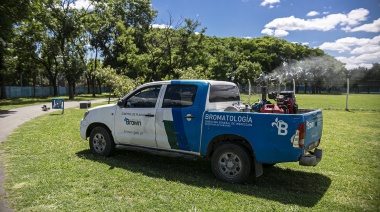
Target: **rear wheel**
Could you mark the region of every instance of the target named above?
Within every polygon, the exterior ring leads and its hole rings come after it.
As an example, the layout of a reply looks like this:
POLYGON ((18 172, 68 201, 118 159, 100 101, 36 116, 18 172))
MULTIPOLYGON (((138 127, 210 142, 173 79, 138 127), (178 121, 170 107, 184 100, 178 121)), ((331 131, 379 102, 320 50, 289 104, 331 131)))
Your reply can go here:
POLYGON ((243 183, 247 181, 250 175, 251 169, 251 157, 247 150, 243 147, 237 144, 223 144, 216 149, 212 156, 211 164, 214 175, 220 180, 231 183, 243 183))
POLYGON ((91 132, 89 142, 90 149, 93 155, 100 156, 110 156, 113 154, 115 145, 111 136, 107 130, 105 128, 101 127, 95 127, 91 132))

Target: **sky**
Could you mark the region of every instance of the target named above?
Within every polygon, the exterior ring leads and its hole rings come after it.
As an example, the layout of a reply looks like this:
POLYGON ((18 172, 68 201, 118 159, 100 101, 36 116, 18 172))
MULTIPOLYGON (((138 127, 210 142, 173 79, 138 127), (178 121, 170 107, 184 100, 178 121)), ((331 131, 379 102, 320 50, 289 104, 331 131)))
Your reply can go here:
POLYGON ((380 63, 380 0, 152 0, 152 7, 159 12, 154 24, 158 26, 170 23, 170 16, 174 24, 184 18, 188 18, 199 21, 201 25, 199 29, 206 27, 205 35, 220 37, 255 38, 269 35, 283 39, 289 42, 300 43, 313 48, 320 48, 326 53, 345 63, 347 69, 357 68, 358 66, 370 68, 374 62, 380 63))
MULTIPOLYGON (((250 39, 269 35, 283 39, 289 42, 300 43, 311 48, 320 48, 326 53, 345 63, 347 69, 356 68, 360 66, 370 68, 373 63, 380 63, 380 0, 152 0, 152 8, 158 12, 157 16, 152 26, 157 27, 167 27, 172 19, 171 27, 175 27, 179 22, 185 18, 197 20, 201 23, 199 30, 206 28, 205 34, 209 36, 224 37, 233 37, 250 39)), ((78 5, 87 0, 78 0, 78 5)))

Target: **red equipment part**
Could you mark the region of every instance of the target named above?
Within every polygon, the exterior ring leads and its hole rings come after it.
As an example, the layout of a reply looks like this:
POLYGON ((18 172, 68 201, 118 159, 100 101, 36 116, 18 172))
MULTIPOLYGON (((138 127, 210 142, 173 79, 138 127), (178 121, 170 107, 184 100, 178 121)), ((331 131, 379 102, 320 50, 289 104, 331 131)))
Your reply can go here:
POLYGON ((266 104, 261 108, 260 112, 263 113, 284 113, 284 110, 280 108, 275 104, 266 104))
POLYGON ((289 114, 294 114, 295 113, 294 110, 294 103, 292 98, 289 98, 287 99, 288 103, 287 105, 289 114))

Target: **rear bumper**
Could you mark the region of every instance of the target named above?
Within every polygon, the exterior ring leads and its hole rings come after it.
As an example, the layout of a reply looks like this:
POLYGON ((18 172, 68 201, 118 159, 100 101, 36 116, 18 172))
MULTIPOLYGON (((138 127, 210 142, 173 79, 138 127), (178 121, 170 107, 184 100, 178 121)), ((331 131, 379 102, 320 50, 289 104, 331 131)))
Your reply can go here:
POLYGON ((299 161, 299 165, 306 166, 315 166, 321 161, 322 157, 322 149, 315 148, 314 152, 309 152, 310 154, 305 155, 301 156, 300 160, 299 161))

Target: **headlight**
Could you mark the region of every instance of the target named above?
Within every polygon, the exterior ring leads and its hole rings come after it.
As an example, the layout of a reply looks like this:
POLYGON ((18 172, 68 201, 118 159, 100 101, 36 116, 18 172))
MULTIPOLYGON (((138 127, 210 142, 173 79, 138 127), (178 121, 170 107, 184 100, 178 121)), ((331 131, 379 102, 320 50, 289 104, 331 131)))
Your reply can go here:
POLYGON ((89 111, 86 111, 84 114, 84 115, 83 119, 87 118, 86 117, 89 113, 89 111))

